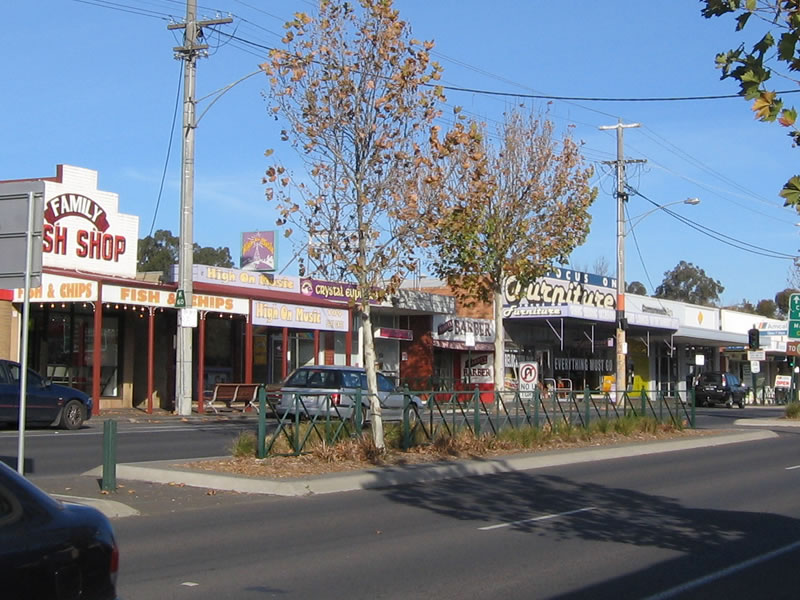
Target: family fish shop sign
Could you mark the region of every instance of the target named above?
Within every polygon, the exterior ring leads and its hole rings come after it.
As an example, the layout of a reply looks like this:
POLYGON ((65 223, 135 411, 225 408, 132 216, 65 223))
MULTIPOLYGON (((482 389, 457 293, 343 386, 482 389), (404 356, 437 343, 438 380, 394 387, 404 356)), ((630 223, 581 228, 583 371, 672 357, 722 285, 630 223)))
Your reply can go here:
POLYGON ((66 165, 58 165, 56 177, 45 179, 42 243, 43 265, 72 270, 126 277, 135 277, 136 271, 139 220, 137 216, 124 214, 118 211, 118 195, 97 189, 97 171, 66 165))

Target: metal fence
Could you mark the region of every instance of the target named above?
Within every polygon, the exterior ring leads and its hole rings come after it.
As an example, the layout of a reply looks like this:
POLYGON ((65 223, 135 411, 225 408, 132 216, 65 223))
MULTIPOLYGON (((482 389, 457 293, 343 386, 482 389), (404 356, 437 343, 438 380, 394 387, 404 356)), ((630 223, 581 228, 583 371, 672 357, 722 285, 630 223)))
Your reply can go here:
MULTIPOLYGON (((413 445, 433 443, 440 436, 455 436, 458 432, 467 431, 476 436, 487 435, 496 436, 505 429, 540 428, 556 429, 563 426, 586 428, 600 420, 613 421, 627 416, 648 417, 658 422, 691 427, 695 426, 695 405, 692 393, 687 402, 658 390, 638 390, 620 394, 591 390, 560 390, 543 393, 538 389, 530 392, 510 391, 462 390, 406 390, 401 422, 401 445, 405 450, 413 445), (424 401, 421 408, 411 400, 414 396, 424 401)), ((271 455, 298 455, 308 452, 311 444, 323 442, 331 445, 343 439, 361 435, 366 422, 361 403, 367 400, 366 394, 356 394, 352 408, 342 409, 341 398, 327 398, 321 411, 319 401, 312 412, 308 410, 303 394, 295 394, 290 405, 281 409, 274 403, 269 411, 277 423, 268 435, 266 394, 262 388, 259 392, 258 456, 262 458, 271 455)))

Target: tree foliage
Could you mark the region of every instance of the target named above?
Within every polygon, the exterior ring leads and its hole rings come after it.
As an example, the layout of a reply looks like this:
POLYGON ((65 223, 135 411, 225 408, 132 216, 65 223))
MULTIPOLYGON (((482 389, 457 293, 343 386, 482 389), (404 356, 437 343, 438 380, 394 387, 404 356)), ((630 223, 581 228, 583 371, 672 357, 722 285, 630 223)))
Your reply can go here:
POLYGON ((634 281, 626 285, 626 293, 629 293, 643 296, 647 295, 646 287, 640 281, 634 281))
POLYGON ((761 299, 757 304, 755 308, 755 313, 765 317, 773 319, 778 318, 778 306, 776 302, 772 300, 768 299, 761 299))
POLYGON ((496 331, 495 356, 495 385, 502 390, 504 369, 502 314, 503 297, 502 286, 511 275, 523 286, 544 275, 556 264, 565 264, 572 250, 586 239, 591 219, 588 210, 597 193, 589 184, 593 168, 585 166, 579 145, 568 134, 559 140, 550 121, 543 117, 514 110, 508 113, 497 132, 499 143, 493 144, 484 128, 475 123, 465 124, 460 120, 448 135, 457 142, 443 149, 436 164, 438 178, 446 182, 437 211, 441 215, 436 227, 435 247, 438 252, 433 267, 438 276, 445 279, 459 298, 468 303, 474 299, 494 303, 496 331))
POLYGON ((783 318, 787 318, 789 311, 789 306, 790 296, 794 293, 800 292, 800 290, 793 287, 791 288, 787 288, 777 293, 776 294, 774 299, 778 309, 778 315, 783 318))
POLYGON ((725 290, 724 286, 718 281, 708 276, 703 269, 685 261, 681 261, 672 271, 666 272, 662 283, 656 288, 654 296, 660 298, 676 300, 706 306, 717 306, 720 294, 725 290))
MULTIPOLYGON (((800 131, 797 126, 797 112, 795 108, 785 106, 780 94, 771 88, 770 81, 773 74, 785 81, 799 82, 795 74, 800 68, 800 48, 797 43, 800 38, 800 4, 795 0, 702 0, 703 6, 701 13, 706 18, 735 14, 736 30, 741 32, 751 21, 756 21, 767 30, 748 50, 743 43, 736 49, 719 53, 716 58, 717 67, 722 70, 722 79, 731 78, 739 82, 741 95, 752 102, 751 107, 755 117, 761 121, 778 123, 791 130, 789 135, 796 147, 800 142, 800 131)), ((792 206, 800 213, 800 175, 795 175, 788 180, 780 194, 784 198, 785 206, 792 206)))
POLYGON ((374 293, 392 293, 415 266, 414 251, 425 244, 432 228, 420 198, 419 169, 429 161, 427 151, 443 90, 433 83, 440 77, 440 67, 429 58, 433 43, 411 39, 409 26, 392 6, 391 0, 360 0, 348 3, 323 0, 315 17, 300 12, 285 26, 284 47, 271 51, 269 60, 262 67, 268 78, 274 113, 289 122, 281 137, 292 144, 305 162, 306 171, 295 176, 278 160, 267 168, 265 179, 267 200, 276 201, 285 236, 290 237, 296 227, 303 233, 303 243, 310 239, 307 258, 316 277, 355 282, 360 294, 357 305, 364 329, 364 358, 370 395, 375 439, 379 447, 383 446, 379 404, 376 398, 375 356, 369 299, 374 293))
MULTIPOLYGON (((151 236, 147 236, 139 240, 137 271, 159 271, 166 274, 179 261, 180 243, 179 237, 175 236, 168 230, 158 230, 151 236)), ((195 242, 193 252, 193 259, 195 263, 229 268, 234 266, 229 249, 225 247, 214 248, 210 247, 202 247, 195 242)))

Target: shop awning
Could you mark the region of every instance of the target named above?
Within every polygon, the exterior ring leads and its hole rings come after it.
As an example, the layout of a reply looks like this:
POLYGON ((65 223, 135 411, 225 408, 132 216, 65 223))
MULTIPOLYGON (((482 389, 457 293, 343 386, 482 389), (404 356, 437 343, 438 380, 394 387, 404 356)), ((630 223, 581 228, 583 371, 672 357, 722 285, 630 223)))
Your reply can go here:
POLYGON ((741 345, 746 346, 748 341, 748 337, 746 333, 737 333, 708 329, 689 327, 680 327, 673 337, 673 343, 715 346, 741 345))

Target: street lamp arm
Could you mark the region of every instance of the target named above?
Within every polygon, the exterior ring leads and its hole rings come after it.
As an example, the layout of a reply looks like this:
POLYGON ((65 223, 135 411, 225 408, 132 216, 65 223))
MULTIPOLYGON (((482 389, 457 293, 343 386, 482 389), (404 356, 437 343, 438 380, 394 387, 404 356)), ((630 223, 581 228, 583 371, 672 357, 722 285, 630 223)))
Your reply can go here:
POLYGON ((642 214, 634 218, 634 220, 629 220, 629 227, 625 234, 626 235, 630 233, 638 224, 648 216, 656 211, 661 210, 674 205, 681 204, 696 205, 700 203, 700 199, 695 197, 672 202, 662 205, 658 205, 642 214))

